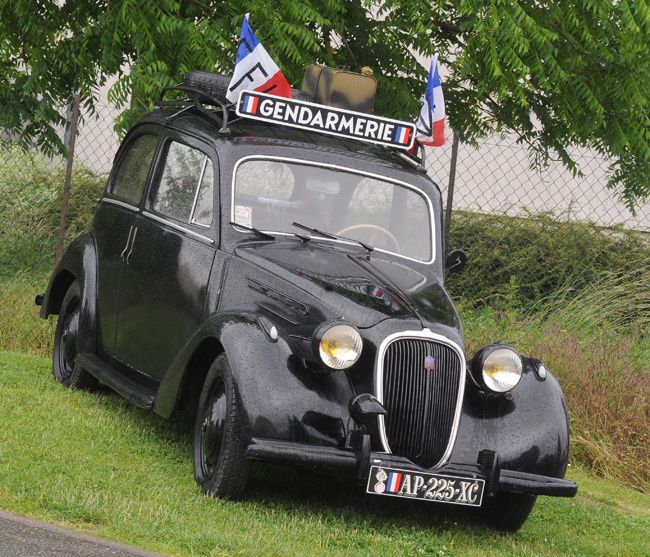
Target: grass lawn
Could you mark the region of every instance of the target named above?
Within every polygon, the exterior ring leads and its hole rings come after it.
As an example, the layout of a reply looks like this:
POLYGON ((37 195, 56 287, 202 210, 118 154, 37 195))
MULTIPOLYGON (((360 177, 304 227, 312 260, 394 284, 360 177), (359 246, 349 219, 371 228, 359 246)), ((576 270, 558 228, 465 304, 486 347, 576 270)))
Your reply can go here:
POLYGON ((484 555, 650 555, 650 497, 572 468, 569 476, 580 485, 576 499, 540 498, 531 518, 517 535, 509 536, 494 533, 481 526, 474 517, 435 504, 404 502, 363 495, 362 490, 338 484, 330 479, 279 467, 259 467, 252 481, 246 501, 226 502, 202 496, 192 478, 191 439, 188 430, 133 407, 112 393, 94 394, 68 391, 52 380, 49 359, 0 351, 0 508, 72 527, 94 534, 171 555, 484 555))

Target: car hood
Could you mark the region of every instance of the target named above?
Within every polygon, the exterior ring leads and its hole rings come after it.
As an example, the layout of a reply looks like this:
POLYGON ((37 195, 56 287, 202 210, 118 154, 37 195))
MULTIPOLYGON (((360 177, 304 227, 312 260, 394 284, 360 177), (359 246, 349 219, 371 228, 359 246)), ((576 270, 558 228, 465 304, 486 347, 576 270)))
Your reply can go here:
MULTIPOLYGON (((425 274, 409 266, 408 261, 400 262, 383 257, 381 253, 375 252, 367 256, 365 252, 350 246, 313 240, 305 243, 295 241, 253 242, 240 245, 235 252, 237 256, 309 293, 327 307, 334 318, 344 319, 361 328, 370 327, 387 318, 418 319, 425 328, 435 323, 456 329, 460 328, 458 315, 445 289, 432 272, 425 274)), ((264 282, 262 273, 257 281, 264 282)))

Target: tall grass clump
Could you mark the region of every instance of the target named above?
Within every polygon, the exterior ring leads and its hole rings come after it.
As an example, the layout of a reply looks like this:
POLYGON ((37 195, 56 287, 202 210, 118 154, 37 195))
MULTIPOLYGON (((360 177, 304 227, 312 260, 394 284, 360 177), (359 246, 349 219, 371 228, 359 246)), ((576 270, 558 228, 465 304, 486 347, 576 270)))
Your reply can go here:
POLYGON ((622 481, 642 491, 650 492, 650 267, 627 273, 605 275, 590 285, 576 292, 567 286, 537 304, 535 309, 524 313, 514 310, 498 312, 492 309, 468 310, 465 321, 467 340, 471 350, 497 339, 503 339, 527 354, 540 358, 557 377, 565 393, 571 421, 571 460, 592 469, 601 476, 622 481))

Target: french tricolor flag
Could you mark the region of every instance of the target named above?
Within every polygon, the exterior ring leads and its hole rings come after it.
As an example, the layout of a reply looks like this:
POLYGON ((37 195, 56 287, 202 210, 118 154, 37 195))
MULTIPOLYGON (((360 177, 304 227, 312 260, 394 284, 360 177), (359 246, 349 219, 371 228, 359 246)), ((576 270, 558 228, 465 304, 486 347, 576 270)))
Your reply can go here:
POLYGON ((251 114, 257 114, 257 109, 259 102, 259 98, 251 95, 245 95, 242 103, 241 110, 246 113, 251 114))
POLYGON ((273 95, 291 98, 291 87, 277 65, 262 46, 249 25, 249 13, 244 18, 241 31, 238 51, 233 76, 230 83, 226 97, 232 103, 236 102, 240 91, 245 89, 259 91, 273 95))
POLYGON ((417 124, 417 132, 416 139, 420 144, 430 146, 441 146, 445 144, 444 130, 445 116, 445 108, 443 92, 438 63, 438 56, 436 53, 431 63, 428 80, 423 99, 423 104, 417 124))
POLYGON ((394 142, 403 145, 408 145, 410 141, 411 135, 411 128, 403 126, 397 126, 394 138, 394 142))
POLYGON ((387 490, 390 492, 396 493, 399 489, 400 484, 402 476, 401 473, 394 472, 390 472, 388 477, 387 486, 387 490))

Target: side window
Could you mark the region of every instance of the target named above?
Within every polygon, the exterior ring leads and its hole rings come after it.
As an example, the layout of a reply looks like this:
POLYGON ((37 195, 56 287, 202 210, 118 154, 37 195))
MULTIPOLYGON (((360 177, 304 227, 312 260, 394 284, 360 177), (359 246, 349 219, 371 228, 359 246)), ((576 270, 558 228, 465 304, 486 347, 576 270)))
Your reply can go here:
POLYGON ((135 139, 127 149, 118 169, 112 187, 112 193, 117 196, 134 204, 138 204, 140 200, 158 141, 157 135, 142 135, 135 139))
POLYGON ((155 198, 153 202, 153 210, 182 222, 196 224, 202 226, 210 226, 212 220, 213 202, 213 173, 212 162, 209 157, 197 149, 175 142, 171 142, 168 151, 163 171, 155 198))

